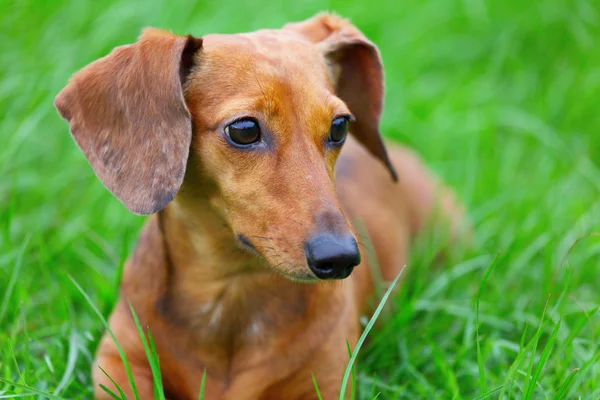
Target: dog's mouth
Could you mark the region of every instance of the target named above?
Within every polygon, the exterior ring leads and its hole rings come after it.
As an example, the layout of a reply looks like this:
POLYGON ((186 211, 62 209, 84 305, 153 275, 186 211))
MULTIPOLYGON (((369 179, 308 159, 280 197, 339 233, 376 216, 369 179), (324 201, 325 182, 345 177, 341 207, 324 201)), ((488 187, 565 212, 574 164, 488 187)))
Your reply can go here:
POLYGON ((274 265, 270 263, 265 254, 262 254, 259 250, 245 234, 237 234, 237 239, 239 247, 262 258, 267 263, 270 270, 291 281, 301 283, 312 283, 321 280, 310 272, 308 265, 302 266, 296 265, 289 263, 282 262, 278 264, 274 265))
POLYGON ((280 274, 283 277, 293 282, 300 283, 314 283, 320 281, 320 279, 316 278, 314 275, 310 274, 299 274, 293 275, 286 272, 285 271, 277 270, 276 272, 280 274))
POLYGON ((270 270, 276 272, 284 278, 297 282, 312 282, 324 280, 343 280, 350 276, 354 269, 360 262, 360 255, 354 238, 349 236, 349 246, 345 246, 338 238, 324 237, 317 237, 317 245, 311 246, 305 244, 306 264, 302 264, 286 261, 270 246, 256 246, 247 235, 237 233, 237 240, 240 248, 263 259, 270 270))

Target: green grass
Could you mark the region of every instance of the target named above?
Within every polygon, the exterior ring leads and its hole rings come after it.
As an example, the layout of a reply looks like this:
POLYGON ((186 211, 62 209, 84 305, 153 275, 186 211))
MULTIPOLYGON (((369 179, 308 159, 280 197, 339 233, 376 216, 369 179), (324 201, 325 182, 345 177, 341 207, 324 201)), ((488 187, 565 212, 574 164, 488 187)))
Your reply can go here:
POLYGON ((387 92, 382 127, 387 136, 413 147, 463 197, 476 230, 472 249, 454 251, 444 263, 435 258, 435 231, 417 240, 399 291, 361 349, 355 368, 359 399, 497 399, 600 399, 600 289, 600 237, 588 234, 600 231, 600 6, 591 0, 504 0, 356 1, 248 2, 168 1, 0 0, 0 290, 0 397, 89 399, 92 392, 89 370, 104 325, 69 278, 75 279, 104 317, 114 306, 121 265, 132 247, 143 219, 127 212, 100 184, 69 136, 67 125, 56 113, 51 102, 73 72, 117 46, 134 41, 143 26, 158 26, 182 33, 236 32, 283 25, 328 8, 350 18, 381 48, 385 65, 387 92))

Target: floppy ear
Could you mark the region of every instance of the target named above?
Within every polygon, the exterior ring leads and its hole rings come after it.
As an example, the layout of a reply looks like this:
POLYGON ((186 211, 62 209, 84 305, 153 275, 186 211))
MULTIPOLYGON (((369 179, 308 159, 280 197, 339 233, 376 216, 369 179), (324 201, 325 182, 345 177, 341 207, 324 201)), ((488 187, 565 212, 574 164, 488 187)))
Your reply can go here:
POLYGON ((69 122, 72 136, 87 158, 98 177, 111 192, 132 212, 144 215, 154 213, 167 205, 179 190, 184 176, 192 134, 191 116, 183 97, 183 84, 193 65, 194 54, 202 47, 202 40, 191 37, 181 37, 153 29, 146 29, 135 44, 115 48, 109 55, 92 63, 74 75, 67 86, 58 94, 54 103, 62 117, 69 122))
POLYGON ((381 58, 377 47, 364 36, 359 30, 346 20, 332 14, 320 14, 306 21, 286 25, 285 28, 294 30, 321 48, 331 67, 332 76, 335 83, 336 93, 346 104, 356 119, 352 124, 350 131, 369 151, 386 165, 394 181, 398 181, 397 174, 389 158, 379 130, 379 122, 383 105, 383 72, 381 58))

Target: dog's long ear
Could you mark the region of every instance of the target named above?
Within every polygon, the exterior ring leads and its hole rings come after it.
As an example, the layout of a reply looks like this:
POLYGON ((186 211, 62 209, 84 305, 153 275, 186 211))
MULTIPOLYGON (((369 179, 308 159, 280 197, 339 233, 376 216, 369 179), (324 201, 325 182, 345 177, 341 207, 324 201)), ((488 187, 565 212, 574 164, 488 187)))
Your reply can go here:
POLYGON ((354 26, 346 20, 332 14, 320 14, 303 22, 288 24, 285 28, 294 30, 320 47, 328 61, 335 84, 337 94, 347 105, 356 118, 351 127, 352 134, 374 155, 386 165, 393 179, 397 181, 397 174, 389 158, 379 130, 379 122, 383 106, 383 69, 380 55, 377 47, 371 42, 354 26))
POLYGON ((69 122, 72 136, 87 158, 98 177, 113 194, 132 212, 143 215, 153 213, 161 209, 171 201, 179 189, 184 176, 192 134, 191 115, 184 101, 183 84, 193 65, 194 54, 202 47, 202 40, 191 37, 182 37, 152 29, 146 29, 136 43, 116 48, 107 56, 92 63, 74 75, 69 83, 57 96, 54 103, 62 117, 69 122))

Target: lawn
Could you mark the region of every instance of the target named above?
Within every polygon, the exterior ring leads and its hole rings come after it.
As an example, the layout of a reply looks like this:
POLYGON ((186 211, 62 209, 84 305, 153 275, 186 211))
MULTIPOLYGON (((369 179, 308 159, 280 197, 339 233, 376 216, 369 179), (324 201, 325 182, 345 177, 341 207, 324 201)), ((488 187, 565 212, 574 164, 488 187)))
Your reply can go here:
POLYGON ((357 371, 360 399, 509 399, 600 399, 600 236, 600 177, 600 4, 590 0, 521 1, 517 0, 341 1, 250 1, 0 0, 0 305, 0 397, 91 399, 90 365, 103 325, 70 278, 79 284, 105 316, 114 305, 122 263, 133 246, 143 218, 132 215, 105 190, 70 137, 67 124, 59 118, 51 102, 73 72, 119 45, 134 41, 143 26, 163 27, 179 34, 248 31, 306 18, 320 10, 333 10, 352 19, 382 50, 386 75, 386 104, 382 127, 388 138, 415 148, 438 174, 454 187, 467 206, 475 233, 471 248, 453 253, 445 262, 436 258, 434 235, 425 235, 416 242, 399 293, 392 298, 358 358, 357 371))

